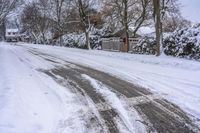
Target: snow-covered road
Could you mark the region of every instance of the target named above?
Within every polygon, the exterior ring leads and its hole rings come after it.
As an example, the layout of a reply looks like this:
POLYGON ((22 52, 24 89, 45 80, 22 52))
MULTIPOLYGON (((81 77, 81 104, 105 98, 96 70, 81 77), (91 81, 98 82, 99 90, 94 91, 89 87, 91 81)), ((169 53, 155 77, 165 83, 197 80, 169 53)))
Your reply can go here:
POLYGON ((25 47, 34 47, 41 51, 58 57, 73 62, 89 66, 112 74, 125 79, 136 84, 138 84, 150 89, 156 93, 162 94, 166 98, 171 101, 177 104, 187 112, 194 115, 200 119, 200 62, 181 59, 170 57, 157 57, 149 55, 136 55, 123 53, 119 53, 100 51, 91 51, 75 49, 46 46, 30 45, 25 45, 25 47))
MULTIPOLYGON (((200 63, 198 62, 181 59, 177 59, 168 57, 159 57, 141 55, 137 55, 121 53, 116 53, 101 51, 91 51, 75 49, 38 45, 24 44, 12 45, 5 43, 0 43, 0 128, 0 132, 11 133, 26 133, 24 132, 32 133, 39 132, 43 133, 76 132, 91 132, 112 131, 106 125, 101 113, 95 106, 95 100, 89 97, 87 91, 83 98, 81 93, 74 93, 70 84, 70 78, 68 83, 61 82, 64 77, 60 68, 55 71, 51 71, 58 80, 56 80, 44 72, 68 65, 74 69, 80 66, 75 66, 69 62, 93 68, 97 70, 105 72, 134 84, 147 88, 160 97, 168 100, 179 106, 190 115, 190 116, 198 125, 200 117, 200 63)), ((113 108, 115 112, 119 115, 119 119, 115 120, 116 125, 120 132, 144 132, 145 125, 142 121, 142 119, 137 111, 129 107, 128 102, 138 104, 138 101, 134 97, 131 102, 125 98, 121 99, 119 94, 112 91, 107 86, 115 87, 114 84, 104 81, 101 82, 95 79, 103 80, 100 76, 85 72, 86 73, 79 76, 82 79, 89 81, 98 94, 97 97, 102 96, 107 102, 109 108, 113 108), (123 123, 118 120, 122 119, 123 123)), ((122 94, 126 97, 130 93, 130 96, 135 95, 127 91, 122 94)), ((144 111, 146 107, 141 107, 148 117, 149 113, 144 111)), ((104 110, 101 106, 105 106, 101 103, 99 109, 104 110)), ((117 91, 120 92, 120 87, 116 87, 117 91)), ((75 77, 71 79, 80 80, 75 77)), ((63 71, 68 72, 66 68, 63 71)), ((140 93, 146 93, 140 90, 140 93)), ((82 85, 79 82, 79 87, 82 85)))

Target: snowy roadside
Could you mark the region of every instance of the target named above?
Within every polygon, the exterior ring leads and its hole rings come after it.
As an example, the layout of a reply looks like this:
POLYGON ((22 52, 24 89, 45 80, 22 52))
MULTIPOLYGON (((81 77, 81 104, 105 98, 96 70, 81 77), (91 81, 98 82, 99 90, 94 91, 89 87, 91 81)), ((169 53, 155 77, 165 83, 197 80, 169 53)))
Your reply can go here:
POLYGON ((198 124, 200 124, 199 120, 200 118, 200 84, 199 80, 200 76, 200 64, 199 62, 182 59, 175 58, 171 57, 156 57, 148 55, 136 55, 123 53, 119 53, 100 51, 91 50, 91 51, 76 49, 66 48, 60 47, 56 47, 41 45, 19 44, 26 48, 36 48, 41 52, 50 54, 68 61, 77 63, 89 66, 112 74, 127 80, 135 84, 141 85, 152 90, 152 91, 161 95, 179 106, 185 111, 190 114, 196 117, 198 119, 195 119, 198 124))
POLYGON ((56 133, 60 132, 64 133, 73 132, 79 133, 84 132, 94 132, 95 128, 93 129, 88 129, 86 126, 86 120, 88 116, 89 109, 87 105, 82 102, 74 93, 72 93, 67 89, 59 85, 52 79, 48 76, 36 70, 41 68, 44 69, 49 69, 54 67, 53 65, 49 64, 43 60, 30 55, 27 51, 22 48, 15 46, 0 44, 0 99, 0 132, 3 133, 56 133))

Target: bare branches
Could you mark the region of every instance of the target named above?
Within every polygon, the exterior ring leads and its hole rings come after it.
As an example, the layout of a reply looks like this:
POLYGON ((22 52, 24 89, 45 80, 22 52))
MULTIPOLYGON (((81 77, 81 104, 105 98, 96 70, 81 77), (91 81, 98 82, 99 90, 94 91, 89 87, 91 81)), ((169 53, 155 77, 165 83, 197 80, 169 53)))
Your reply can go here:
POLYGON ((7 16, 7 15, 15 9, 17 4, 19 0, 0 0, 0 25, 1 25, 3 21, 7 16))
POLYGON ((137 35, 136 34, 136 33, 141 26, 145 20, 146 18, 147 20, 147 10, 149 3, 150 5, 150 0, 141 0, 141 4, 142 10, 139 16, 135 21, 134 26, 133 36, 137 35))
POLYGON ((88 49, 91 49, 89 37, 89 33, 91 29, 90 16, 90 12, 91 6, 90 8, 91 1, 89 0, 78 0, 77 2, 79 13, 81 23, 85 34, 86 40, 86 42, 85 42, 87 46, 88 49))
MULTIPOLYGON (((127 0, 127 21, 128 25, 134 27, 135 31, 135 34, 137 31, 139 26, 140 27, 144 22, 144 21, 148 19, 149 14, 150 13, 146 11, 149 10, 150 6, 150 1, 152 0, 127 0)), ((120 29, 125 26, 124 19, 124 0, 105 0, 104 3, 105 7, 104 10, 106 19, 107 19, 113 23, 116 23, 114 24, 110 24, 113 25, 117 25, 118 27, 119 28, 115 27, 114 29, 120 29), (112 21, 110 20, 108 19, 112 19, 112 21)))
MULTIPOLYGON (((90 43, 89 39, 91 30, 95 27, 101 28, 106 27, 109 31, 113 33, 122 30, 126 31, 126 36, 127 52, 128 50, 128 40, 129 36, 134 37, 136 36, 138 31, 140 27, 154 24, 152 19, 157 20, 156 15, 156 10, 158 9, 153 10, 153 6, 157 6, 155 2, 153 3, 154 0, 98 0, 102 2, 101 9, 95 9, 96 5, 94 4, 97 0, 38 0, 32 2, 36 3, 35 15, 33 12, 33 16, 31 19, 29 13, 25 13, 26 18, 23 24, 26 30, 30 27, 34 27, 34 30, 31 31, 34 32, 34 36, 37 36, 39 34, 47 34, 51 33, 52 37, 52 40, 56 40, 58 43, 58 38, 61 46, 62 36, 69 33, 85 33, 86 42, 85 43, 90 50, 90 43), (129 30, 132 29, 132 33, 129 35, 129 30), (36 15, 36 19, 32 20, 36 15), (27 21, 30 19, 32 21, 27 21)), ((174 15, 179 13, 178 5, 174 2, 178 0, 159 0, 161 24, 159 28, 160 28, 162 33, 162 26, 169 25, 173 24, 176 20, 176 15, 174 15), (171 23, 165 23, 169 21, 171 23)), ((174 30, 176 26, 171 26, 174 30)), ((30 12, 33 10, 27 11, 25 12, 30 12)), ((0 0, 1 1, 7 1, 5 0, 0 0)))

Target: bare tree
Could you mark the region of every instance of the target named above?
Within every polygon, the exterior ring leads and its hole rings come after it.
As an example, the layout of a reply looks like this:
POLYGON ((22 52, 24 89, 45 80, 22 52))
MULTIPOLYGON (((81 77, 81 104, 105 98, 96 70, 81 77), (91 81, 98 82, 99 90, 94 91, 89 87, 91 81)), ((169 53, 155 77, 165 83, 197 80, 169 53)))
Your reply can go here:
POLYGON ((22 29, 24 33, 25 31, 30 33, 36 42, 37 42, 39 37, 38 37, 39 35, 37 34, 39 34, 38 19, 40 15, 39 16, 39 12, 38 7, 37 7, 35 2, 31 3, 27 5, 26 6, 24 9, 22 14, 21 17, 22 29))
POLYGON ((90 31, 92 26, 90 22, 90 12, 92 1, 88 0, 78 0, 77 3, 79 14, 80 19, 84 33, 85 33, 86 42, 85 42, 87 46, 88 49, 91 49, 90 42, 90 31))
POLYGON ((51 5, 55 8, 53 8, 55 12, 56 13, 52 15, 55 15, 55 18, 54 16, 56 24, 56 28, 58 32, 58 34, 60 46, 62 46, 62 23, 61 25, 62 20, 60 19, 62 19, 62 15, 64 7, 64 0, 51 0, 51 1, 53 5, 51 5))
MULTIPOLYGON (((63 45, 62 40, 62 36, 67 33, 72 32, 83 30, 81 29, 85 26, 88 26, 84 24, 91 24, 89 20, 84 18, 81 22, 80 15, 80 10, 77 10, 77 3, 72 3, 72 1, 70 0, 52 0, 48 1, 44 0, 39 0, 37 1, 29 2, 29 4, 26 4, 23 12, 22 17, 23 30, 28 32, 33 36, 34 40, 38 40, 41 42, 41 38, 44 38, 42 39, 44 43, 46 39, 45 35, 49 34, 50 32, 52 35, 52 40, 59 40, 59 45, 61 46, 63 45)), ((87 5, 86 1, 84 1, 82 11, 83 11, 87 14, 89 14, 89 6, 85 7, 85 5, 87 5)), ((87 37, 89 41, 89 35, 87 37)), ((88 16, 85 17, 89 18, 88 16)))
POLYGON ((148 20, 149 12, 148 12, 151 5, 150 6, 150 1, 152 0, 139 0, 138 2, 140 3, 139 6, 140 4, 139 8, 141 9, 138 9, 138 15, 135 15, 133 19, 134 19, 134 20, 133 24, 135 28, 134 27, 133 36, 135 36, 140 27, 144 24, 145 20, 148 20))
POLYGON ((177 0, 153 0, 153 14, 155 22, 156 36, 156 46, 157 52, 156 56, 158 56, 162 54, 163 50, 162 51, 163 45, 162 47, 163 39, 163 26, 164 22, 168 16, 176 14, 176 16, 179 12, 179 9, 177 5, 177 0))
POLYGON ((20 0, 0 0, 0 27, 3 27, 1 28, 2 32, 2 35, 3 33, 2 37, 4 40, 5 36, 5 25, 6 17, 15 9, 17 4, 19 1, 20 0))
POLYGON ((17 3, 19 0, 0 0, 0 26, 2 24, 4 19, 6 18, 9 13, 13 11, 16 7, 17 3))
POLYGON ((0 41, 4 41, 5 39, 5 35, 6 27, 5 22, 6 24, 6 19, 3 19, 5 20, 1 20, 3 21, 1 25, 0 26, 0 41))
POLYGON ((129 40, 128 42, 129 34, 129 27, 132 26, 134 27, 133 36, 135 36, 139 28, 144 24, 145 20, 147 20, 148 17, 147 16, 149 15, 147 11, 149 6, 150 6, 150 0, 105 0, 104 3, 105 6, 104 7, 103 12, 107 21, 109 22, 110 21, 112 23, 109 25, 113 25, 115 27, 112 29, 125 29, 126 35, 126 51, 129 51, 129 40), (109 20, 110 18, 111 20, 109 20))
POLYGON ((39 1, 39 3, 35 2, 34 2, 27 4, 24 9, 22 14, 21 17, 22 28, 23 32, 27 32, 30 33, 33 38, 34 38, 35 42, 46 43, 46 34, 47 36, 49 29, 50 31, 50 26, 52 26, 51 21, 46 15, 43 10, 42 5, 39 1))
POLYGON ((186 27, 191 26, 191 22, 182 17, 180 10, 180 3, 178 3, 178 0, 162 0, 161 3, 162 1, 161 11, 162 19, 161 17, 162 22, 161 20, 162 28, 163 32, 172 32, 178 28, 182 28, 186 27))
POLYGON ((124 20, 123 24, 124 22, 125 33, 126 31, 125 36, 126 34, 125 41, 126 39, 125 46, 126 44, 125 49, 126 47, 125 51, 128 52, 129 50, 129 33, 128 18, 128 0, 123 0, 122 3, 123 1, 124 9, 124 15, 123 22, 124 20))
POLYGON ((163 32, 172 32, 176 30, 177 29, 181 29, 186 28, 191 26, 191 22, 188 20, 187 20, 181 16, 180 17, 177 13, 177 15, 174 15, 166 16, 162 24, 163 32))

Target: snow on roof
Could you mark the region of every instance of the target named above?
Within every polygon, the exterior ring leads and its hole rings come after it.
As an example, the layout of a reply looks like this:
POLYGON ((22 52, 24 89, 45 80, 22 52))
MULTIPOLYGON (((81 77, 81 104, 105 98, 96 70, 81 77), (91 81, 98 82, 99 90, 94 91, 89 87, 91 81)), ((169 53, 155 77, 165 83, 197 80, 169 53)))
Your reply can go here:
MULTIPOLYGON (((140 27, 137 32, 137 34, 142 35, 143 35, 149 34, 155 32, 154 28, 146 26, 142 26, 144 27, 140 27)), ((130 29, 134 30, 135 27, 130 27, 130 29)))
POLYGON ((16 29, 6 29, 6 32, 18 32, 20 30, 16 29))

